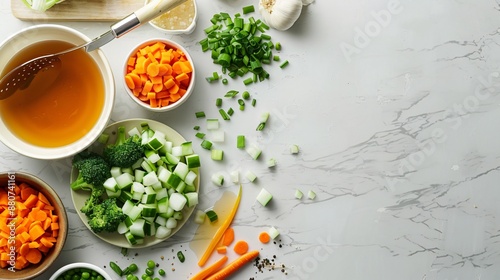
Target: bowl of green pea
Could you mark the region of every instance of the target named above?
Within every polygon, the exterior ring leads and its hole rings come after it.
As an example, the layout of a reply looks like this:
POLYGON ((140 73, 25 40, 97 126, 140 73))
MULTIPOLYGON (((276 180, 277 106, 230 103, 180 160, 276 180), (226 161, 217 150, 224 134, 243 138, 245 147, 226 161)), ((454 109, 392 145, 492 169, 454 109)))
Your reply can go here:
POLYGON ((112 280, 112 278, 101 268, 93 264, 87 263, 80 262, 68 264, 64 266, 59 269, 51 276, 49 280, 65 280, 69 279, 96 280, 112 280))

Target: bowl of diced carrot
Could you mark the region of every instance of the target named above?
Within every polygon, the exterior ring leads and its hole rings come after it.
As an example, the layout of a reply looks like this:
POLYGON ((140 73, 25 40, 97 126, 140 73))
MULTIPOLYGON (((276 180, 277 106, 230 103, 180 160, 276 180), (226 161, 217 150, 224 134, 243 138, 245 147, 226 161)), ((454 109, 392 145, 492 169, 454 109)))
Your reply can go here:
POLYGON ((129 54, 126 60, 124 68, 124 78, 125 88, 129 96, 138 104, 142 107, 155 112, 163 112, 172 110, 178 107, 187 100, 194 90, 195 82, 195 68, 191 57, 184 47, 174 41, 165 39, 151 39, 136 46, 129 54))
POLYGON ((67 218, 64 206, 58 195, 49 185, 39 178, 31 174, 19 172, 2 172, 0 178, 0 279, 33 279, 40 275, 50 267, 62 250, 67 236, 67 218))

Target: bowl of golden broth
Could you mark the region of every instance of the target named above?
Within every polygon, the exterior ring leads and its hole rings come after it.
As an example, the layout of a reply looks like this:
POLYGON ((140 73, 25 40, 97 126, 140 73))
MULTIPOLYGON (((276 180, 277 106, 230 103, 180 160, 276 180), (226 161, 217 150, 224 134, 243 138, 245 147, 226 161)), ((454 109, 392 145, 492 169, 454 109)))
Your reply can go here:
MULTIPOLYGON (((9 97, 0 101, 0 141, 13 150, 28 157, 43 159, 56 159, 73 155, 86 148, 98 138, 106 126, 111 114, 115 96, 115 86, 111 68, 106 58, 101 50, 96 50, 88 53, 81 49, 60 56, 61 62, 60 70, 49 70, 35 76, 28 88, 19 90, 9 97)), ((12 35, 0 44, 0 77, 24 62, 39 56, 58 52, 91 40, 79 31, 64 26, 52 24, 42 24, 26 28, 12 35)))

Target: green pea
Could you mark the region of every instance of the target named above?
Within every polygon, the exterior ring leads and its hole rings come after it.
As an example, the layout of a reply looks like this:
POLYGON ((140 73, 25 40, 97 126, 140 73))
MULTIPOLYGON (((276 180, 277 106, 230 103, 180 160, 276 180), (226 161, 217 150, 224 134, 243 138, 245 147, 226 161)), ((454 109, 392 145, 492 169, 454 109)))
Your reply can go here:
POLYGON ((81 276, 83 279, 89 279, 90 277, 90 273, 86 271, 82 273, 81 276))
POLYGON ((156 264, 153 260, 149 260, 147 263, 147 267, 150 268, 154 268, 156 264))
POLYGON ((159 275, 164 276, 166 275, 166 273, 163 269, 159 269, 158 271, 159 275))
POLYGON ((145 271, 146 275, 150 276, 154 275, 154 269, 148 267, 145 271))
POLYGON ((132 263, 133 264, 130 264, 128 268, 130 273, 136 272, 138 270, 138 266, 136 264, 132 263))
POLYGON ((180 262, 183 263, 185 261, 185 257, 182 252, 183 251, 178 251, 177 256, 180 262))

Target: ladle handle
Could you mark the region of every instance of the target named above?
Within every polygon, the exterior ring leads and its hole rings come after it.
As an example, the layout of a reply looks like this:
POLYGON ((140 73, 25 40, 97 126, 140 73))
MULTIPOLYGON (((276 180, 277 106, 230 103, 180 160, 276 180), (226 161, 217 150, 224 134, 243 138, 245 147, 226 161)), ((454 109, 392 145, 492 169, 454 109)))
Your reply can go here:
POLYGON ((166 12, 183 3, 188 0, 152 0, 152 1, 128 16, 116 23, 111 26, 111 29, 116 37, 120 37, 130 31, 134 29, 140 25, 149 21, 166 12))

